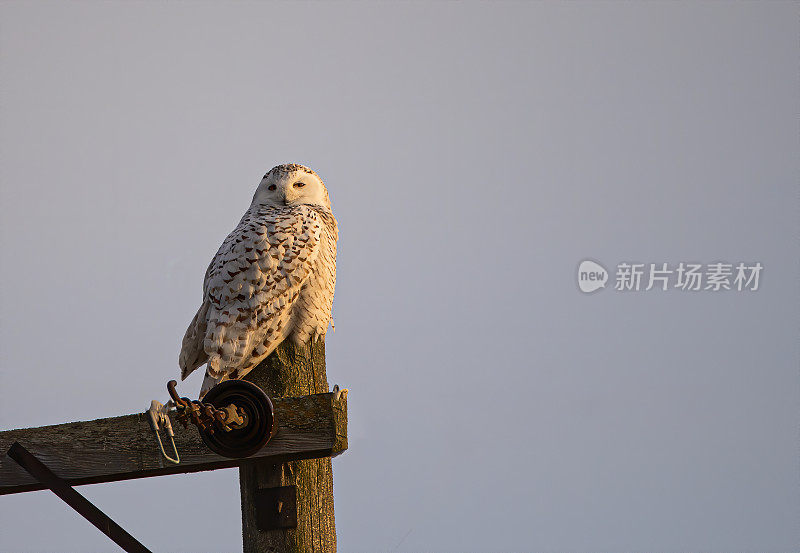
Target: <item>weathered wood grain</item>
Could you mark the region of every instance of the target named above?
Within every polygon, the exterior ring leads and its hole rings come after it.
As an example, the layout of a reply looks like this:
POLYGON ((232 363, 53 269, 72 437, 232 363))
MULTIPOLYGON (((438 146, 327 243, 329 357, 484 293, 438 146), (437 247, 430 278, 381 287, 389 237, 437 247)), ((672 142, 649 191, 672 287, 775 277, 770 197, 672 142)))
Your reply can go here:
MULTIPOLYGON (((240 487, 242 508, 244 553, 332 553, 336 551, 336 536, 334 515, 332 466, 329 457, 286 462, 276 462, 264 459, 244 464, 240 467, 240 487), (257 529, 254 497, 257 489, 293 485, 297 487, 297 528, 266 531, 257 529)), ((326 374, 324 341, 299 346, 287 341, 244 378, 259 386, 271 397, 278 397, 327 392, 328 384, 326 374)), ((342 393, 334 408, 337 429, 347 428, 346 395, 342 393)), ((337 434, 336 445, 331 448, 339 452, 347 448, 347 431, 337 434)))
MULTIPOLYGON (((72 486, 172 474, 194 472, 238 466, 254 459, 268 459, 275 462, 334 456, 346 448, 346 396, 336 401, 331 392, 300 397, 273 398, 279 431, 263 449, 248 459, 231 459, 219 456, 205 447, 195 426, 185 429, 172 418, 175 440, 181 459, 179 466, 169 463, 161 455, 156 438, 144 413, 103 419, 0 432, 0 495, 45 489, 42 485, 5 454, 16 440, 72 486)), ((169 439, 162 432, 165 448, 170 453, 169 439)))

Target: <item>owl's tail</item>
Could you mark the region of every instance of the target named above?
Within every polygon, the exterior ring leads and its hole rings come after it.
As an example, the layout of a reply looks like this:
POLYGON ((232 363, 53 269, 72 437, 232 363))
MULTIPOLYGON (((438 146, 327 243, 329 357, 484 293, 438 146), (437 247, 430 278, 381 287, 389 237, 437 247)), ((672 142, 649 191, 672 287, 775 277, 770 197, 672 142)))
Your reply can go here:
POLYGON ((201 387, 199 395, 199 399, 203 400, 202 399, 209 390, 219 383, 222 379, 222 377, 215 377, 211 376, 207 370, 203 381, 201 387))
POLYGON ((207 327, 207 315, 210 304, 208 301, 204 301, 188 327, 182 342, 182 346, 179 358, 179 365, 181 369, 181 377, 184 381, 190 373, 207 362, 208 358, 203 346, 207 327))

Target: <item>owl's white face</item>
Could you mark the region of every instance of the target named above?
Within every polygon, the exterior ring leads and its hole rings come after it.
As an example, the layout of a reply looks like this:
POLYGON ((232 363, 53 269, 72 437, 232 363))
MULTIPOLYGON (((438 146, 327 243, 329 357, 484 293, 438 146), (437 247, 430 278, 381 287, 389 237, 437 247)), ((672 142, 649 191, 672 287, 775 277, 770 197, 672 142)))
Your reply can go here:
POLYGON ((254 195, 252 205, 292 206, 297 205, 312 205, 330 208, 330 204, 326 190, 321 180, 315 175, 302 170, 288 171, 279 171, 271 170, 262 179, 254 195))

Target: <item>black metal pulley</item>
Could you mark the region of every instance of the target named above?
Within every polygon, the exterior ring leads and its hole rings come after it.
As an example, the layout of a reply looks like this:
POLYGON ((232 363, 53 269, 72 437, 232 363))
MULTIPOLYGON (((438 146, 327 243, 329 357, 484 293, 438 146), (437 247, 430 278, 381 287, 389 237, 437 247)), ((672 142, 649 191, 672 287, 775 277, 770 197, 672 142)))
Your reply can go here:
POLYGON ((232 458, 243 458, 252 455, 261 449, 274 434, 276 429, 274 409, 271 401, 261 388, 249 382, 240 380, 228 380, 220 383, 207 392, 203 399, 203 404, 209 404, 218 409, 230 409, 232 405, 243 420, 237 424, 229 424, 230 430, 212 429, 200 430, 201 439, 211 450, 220 455, 232 458))

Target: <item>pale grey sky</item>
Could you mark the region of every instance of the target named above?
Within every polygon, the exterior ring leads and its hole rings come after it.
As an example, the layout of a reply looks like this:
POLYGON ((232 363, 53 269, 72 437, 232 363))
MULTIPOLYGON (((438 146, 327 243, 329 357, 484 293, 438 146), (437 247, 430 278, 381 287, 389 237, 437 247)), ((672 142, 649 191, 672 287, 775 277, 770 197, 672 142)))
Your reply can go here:
MULTIPOLYGON (((307 163, 326 180, 341 229, 334 333, 328 339, 328 379, 350 389, 350 450, 334 461, 336 521, 341 552, 789 552, 800 548, 798 283, 800 279, 798 3, 267 3, 13 2, 0 3, 2 308, 0 428, 11 429, 143 411, 177 373, 179 342, 200 301, 203 273, 210 258, 246 208, 261 175, 276 163, 307 163), (588 256, 613 269, 618 262, 761 262, 765 269, 757 292, 578 292, 575 269, 588 256)), ((153 551, 241 551, 238 482, 235 469, 79 488, 153 551)), ((111 542, 46 491, 0 497, 0 550, 12 552, 97 552, 114 550, 111 542)), ((199 373, 180 388, 196 393, 199 373)))

